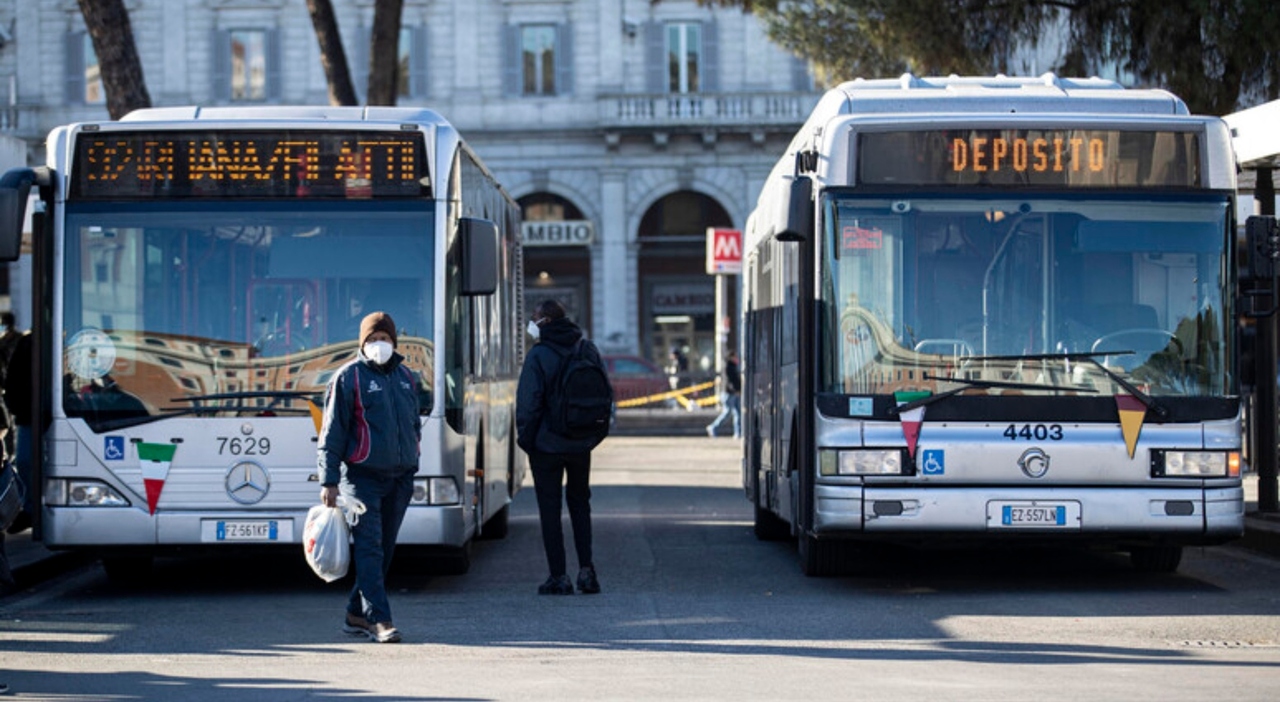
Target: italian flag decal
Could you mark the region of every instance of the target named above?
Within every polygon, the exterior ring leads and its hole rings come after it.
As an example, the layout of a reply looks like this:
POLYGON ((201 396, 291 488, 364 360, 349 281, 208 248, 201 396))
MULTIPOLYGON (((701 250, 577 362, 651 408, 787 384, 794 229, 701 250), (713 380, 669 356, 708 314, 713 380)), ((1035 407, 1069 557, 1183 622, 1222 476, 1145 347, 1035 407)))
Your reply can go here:
POLYGON ((1115 395, 1120 423, 1125 443, 1130 459, 1134 458, 1136 446, 1145 418, 1146 406, 1135 397, 1128 395, 1115 395))
MULTIPOLYGON (((909 456, 914 460, 921 426, 925 415, 925 407, 921 406, 898 414, 907 445, 909 456)), ((932 393, 925 391, 917 391, 915 392, 895 392, 895 399, 899 406, 927 397, 932 393)))
POLYGON ((176 444, 161 444, 139 443, 137 449, 150 513, 154 514, 158 501, 169 471, 170 465, 176 450, 176 444))

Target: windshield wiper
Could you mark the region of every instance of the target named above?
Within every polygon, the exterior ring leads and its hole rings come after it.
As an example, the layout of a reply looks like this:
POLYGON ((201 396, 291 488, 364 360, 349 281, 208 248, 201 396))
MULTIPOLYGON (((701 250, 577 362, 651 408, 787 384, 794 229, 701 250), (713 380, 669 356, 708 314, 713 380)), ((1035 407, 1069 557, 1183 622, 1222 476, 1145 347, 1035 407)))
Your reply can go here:
POLYGON ((112 431, 143 425, 172 417, 190 415, 202 412, 210 411, 209 408, 194 408, 163 411, 156 415, 145 415, 105 421, 91 422, 95 432, 112 431))
POLYGON ((297 398, 312 399, 319 396, 320 392, 314 392, 275 390, 267 391, 253 391, 207 394, 203 395, 195 395, 178 398, 171 398, 170 402, 198 402, 210 400, 270 398, 279 399, 293 399, 297 398))
POLYGON ((246 405, 223 405, 219 406, 201 406, 189 408, 165 408, 155 415, 145 415, 111 420, 91 422, 96 431, 113 431, 138 426, 173 417, 212 414, 223 412, 260 412, 267 411, 275 413, 308 414, 309 410, 305 409, 262 407, 246 405))
POLYGON ((1136 351, 1128 350, 1114 350, 1110 351, 1085 352, 999 356, 974 356, 966 357, 966 361, 1036 361, 1059 360, 1078 360, 1088 362, 1141 402, 1147 408, 1161 417, 1167 416, 1168 410, 1133 385, 1121 376, 1108 368, 1096 359, 1100 357, 1126 355, 1133 355, 1136 351))
POLYGON ((1089 393, 1097 393, 1094 389, 1081 387, 1020 383, 1005 381, 997 381, 977 380, 931 375, 923 372, 922 378, 926 380, 935 380, 959 384, 963 386, 945 392, 931 395, 900 405, 888 408, 890 414, 900 413, 923 407, 956 395, 971 388, 994 388, 1040 390, 1054 390, 1089 393))

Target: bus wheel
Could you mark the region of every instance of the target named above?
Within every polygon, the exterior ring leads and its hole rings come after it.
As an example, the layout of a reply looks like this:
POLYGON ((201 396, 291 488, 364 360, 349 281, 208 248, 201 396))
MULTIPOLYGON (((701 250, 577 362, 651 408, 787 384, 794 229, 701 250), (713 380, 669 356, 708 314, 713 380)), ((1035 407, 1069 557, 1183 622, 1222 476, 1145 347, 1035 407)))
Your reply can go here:
POLYGON ((820 540, 811 535, 802 532, 798 538, 798 549, 802 570, 806 576, 815 577, 824 577, 834 575, 839 572, 843 550, 843 542, 831 540, 820 540))
POLYGON ((508 504, 495 513, 483 526, 480 537, 483 540, 497 540, 506 538, 509 532, 509 527, 510 505, 508 504))
POLYGON ((790 526, 767 509, 755 504, 754 534, 759 541, 777 541, 786 539, 791 536, 790 526))
POLYGON ((152 569, 153 559, 148 556, 119 556, 107 557, 103 556, 101 561, 108 578, 113 584, 133 586, 142 584, 147 581, 152 569))
POLYGON ((435 560, 435 571, 442 575, 463 575, 468 572, 471 564, 471 556, 472 542, 469 540, 461 546, 439 555, 435 560))
POLYGON ((1160 546, 1136 547, 1130 551, 1130 560, 1133 567, 1139 571, 1147 573, 1172 573, 1176 571, 1181 561, 1183 549, 1179 546, 1160 546))

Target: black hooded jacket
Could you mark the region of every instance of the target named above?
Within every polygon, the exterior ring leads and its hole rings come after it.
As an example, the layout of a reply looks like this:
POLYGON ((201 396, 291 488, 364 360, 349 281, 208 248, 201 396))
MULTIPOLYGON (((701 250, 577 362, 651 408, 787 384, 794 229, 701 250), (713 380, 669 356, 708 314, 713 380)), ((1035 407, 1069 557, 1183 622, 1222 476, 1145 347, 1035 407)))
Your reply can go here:
POLYGON ((546 420, 551 384, 555 379, 566 356, 547 346, 556 345, 563 352, 569 351, 582 338, 584 352, 589 357, 600 359, 598 350, 592 342, 583 338, 582 330, 566 317, 546 322, 540 326, 539 342, 528 351, 519 379, 516 410, 517 444, 528 453, 587 453, 599 443, 598 438, 576 439, 558 435, 551 431, 546 420))

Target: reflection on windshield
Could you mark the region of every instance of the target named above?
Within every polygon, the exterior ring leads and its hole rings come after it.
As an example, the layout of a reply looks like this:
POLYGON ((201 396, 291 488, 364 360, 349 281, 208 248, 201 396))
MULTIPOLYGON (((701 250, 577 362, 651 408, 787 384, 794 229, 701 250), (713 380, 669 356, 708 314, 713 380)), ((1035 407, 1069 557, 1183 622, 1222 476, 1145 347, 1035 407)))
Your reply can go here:
POLYGON ((1222 197, 1125 200, 932 198, 919 200, 843 197, 828 204, 822 285, 825 305, 824 388, 831 393, 882 394, 903 390, 950 390, 945 378, 1030 384, 1032 388, 987 387, 987 394, 1036 394, 1035 385, 1048 394, 1124 392, 1115 377, 1153 394, 1197 396, 1227 392, 1230 351, 1222 320, 1230 318, 1224 251, 1229 203, 1222 197), (1069 355, 1088 354, 1104 368, 1069 355))
POLYGON ((419 376, 423 411, 429 411, 434 363, 431 216, 429 202, 379 204, 375 213, 368 203, 306 203, 305 210, 294 203, 236 203, 236 211, 145 205, 70 207, 67 224, 63 389, 63 403, 68 416, 85 416, 93 425, 180 410, 195 416, 307 415, 336 369, 356 356, 359 321, 371 310, 390 312, 398 327, 398 350, 419 376))

